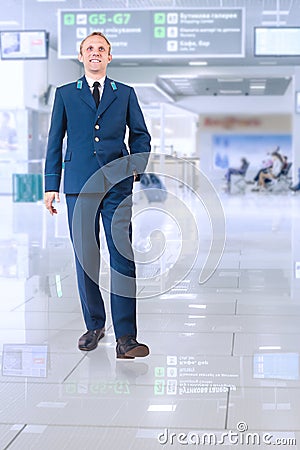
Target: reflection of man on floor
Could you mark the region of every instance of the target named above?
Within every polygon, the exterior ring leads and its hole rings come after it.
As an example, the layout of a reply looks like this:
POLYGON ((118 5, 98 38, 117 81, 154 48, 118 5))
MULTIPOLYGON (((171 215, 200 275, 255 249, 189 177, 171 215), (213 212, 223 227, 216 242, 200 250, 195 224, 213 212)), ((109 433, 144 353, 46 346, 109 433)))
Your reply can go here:
POLYGON ((9 113, 7 112, 3 112, 2 114, 0 130, 0 150, 16 150, 17 148, 17 134, 15 128, 14 128, 10 126, 10 122, 11 118, 9 113))

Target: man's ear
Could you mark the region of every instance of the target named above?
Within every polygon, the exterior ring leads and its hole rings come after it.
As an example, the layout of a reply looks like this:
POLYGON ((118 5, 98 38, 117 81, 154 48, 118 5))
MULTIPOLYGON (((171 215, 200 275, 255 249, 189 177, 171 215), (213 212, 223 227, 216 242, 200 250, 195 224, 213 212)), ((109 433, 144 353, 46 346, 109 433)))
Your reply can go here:
POLYGON ((108 63, 110 63, 112 59, 112 55, 110 53, 108 56, 108 63))
POLYGON ((78 59, 81 63, 82 61, 82 55, 80 52, 78 55, 78 59))

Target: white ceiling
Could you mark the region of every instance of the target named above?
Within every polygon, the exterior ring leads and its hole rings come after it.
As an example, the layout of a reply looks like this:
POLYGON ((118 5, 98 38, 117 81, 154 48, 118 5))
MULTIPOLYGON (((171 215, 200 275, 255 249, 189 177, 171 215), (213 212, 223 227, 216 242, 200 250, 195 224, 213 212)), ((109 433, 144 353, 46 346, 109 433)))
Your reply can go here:
POLYGON ((158 86, 174 99, 176 100, 184 96, 204 96, 211 95, 215 96, 222 95, 284 95, 291 81, 291 77, 252 77, 228 76, 210 77, 199 75, 184 76, 180 75, 159 75, 157 82, 158 86))
MULTIPOLYGON (((253 31, 255 26, 266 25, 300 26, 300 0, 55 0, 1 0, 0 21, 0 30, 15 29, 46 29, 50 34, 50 47, 57 49, 57 9, 120 9, 121 11, 142 8, 183 8, 192 7, 197 8, 218 7, 222 8, 241 7, 245 8, 246 28, 246 54, 244 58, 210 58, 206 60, 207 64, 206 68, 239 67, 238 72, 247 66, 266 67, 267 74, 270 67, 287 67, 286 75, 269 77, 264 75, 258 78, 251 76, 223 77, 220 69, 220 76, 213 76, 199 75, 204 72, 200 69, 196 75, 189 75, 189 61, 184 59, 176 60, 141 60, 135 59, 134 63, 141 67, 146 65, 158 67, 163 66, 164 74, 157 77, 156 85, 152 86, 152 93, 157 100, 169 95, 171 99, 176 100, 186 96, 213 95, 284 95, 291 80, 289 68, 300 65, 300 57, 279 57, 258 58, 253 56, 253 31), (187 75, 181 75, 183 67, 187 67, 187 75), (177 66, 180 75, 173 74, 177 66), (168 66, 171 70, 169 76, 167 70, 168 66)), ((144 86, 144 92, 145 103, 151 103, 150 86, 144 86)), ((122 66, 122 60, 112 60, 111 67, 122 66)))
MULTIPOLYGON (((209 58, 208 64, 213 66, 252 65, 300 65, 300 57, 262 58, 253 57, 253 45, 254 41, 253 32, 255 26, 268 25, 300 26, 300 0, 54 0, 1 0, 0 23, 0 29, 31 29, 42 28, 50 31, 50 44, 53 48, 57 48, 57 9, 118 9, 122 11, 133 9, 158 8, 191 7, 198 8, 217 7, 221 8, 240 7, 245 8, 246 28, 246 58, 209 58)), ((189 59, 171 60, 165 59, 163 60, 135 60, 138 64, 145 65, 161 64, 165 65, 187 65, 189 59)), ((121 64, 123 60, 113 60, 112 64, 121 64)))

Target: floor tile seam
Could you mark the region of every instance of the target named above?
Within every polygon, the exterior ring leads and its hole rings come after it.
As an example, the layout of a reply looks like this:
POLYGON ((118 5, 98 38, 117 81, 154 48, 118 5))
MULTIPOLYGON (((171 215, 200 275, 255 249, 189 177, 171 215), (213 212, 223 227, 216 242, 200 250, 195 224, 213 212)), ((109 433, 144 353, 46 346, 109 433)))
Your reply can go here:
MULTIPOLYGON (((300 390, 300 384, 299 387, 295 386, 285 386, 287 387, 281 386, 253 386, 248 385, 234 384, 235 387, 241 390, 247 389, 251 390, 255 389, 264 390, 272 390, 276 389, 287 390, 300 390)), ((229 382, 227 387, 231 388, 230 387, 229 382)), ((232 392, 237 392, 234 390, 232 390, 232 392)), ((224 383, 224 384, 226 388, 226 383, 224 383)))
POLYGON ((299 314, 286 314, 279 312, 281 313, 275 314, 271 314, 271 315, 263 313, 264 314, 246 313, 241 313, 237 312, 236 316, 240 316, 261 317, 275 317, 273 318, 279 317, 283 317, 281 316, 288 317, 296 317, 300 316, 300 311, 299 314))
MULTIPOLYGON (((41 332, 39 331, 55 333, 62 332, 72 332, 82 334, 84 327, 78 328, 79 329, 63 327, 64 328, 50 328, 52 327, 46 328, 32 328, 28 327, 20 328, 14 328, 12 327, 4 328, 2 326, 1 331, 2 333, 7 332, 17 332, 19 331, 24 332, 22 331, 31 332, 41 332)), ((46 343, 44 342, 42 343, 32 343, 27 345, 42 345, 46 343)), ((10 344, 14 344, 14 342, 10 342, 10 344)), ((17 343, 20 344, 20 342, 17 343)), ((26 344, 28 343, 23 343, 26 344)))
POLYGON ((6 311, 10 313, 16 313, 14 312, 21 313, 31 313, 29 314, 35 313, 39 314, 41 313, 54 314, 75 314, 82 315, 81 311, 73 311, 75 312, 69 311, 58 311, 60 310, 54 311, 50 311, 48 309, 46 310, 32 311, 34 310, 27 311, 14 311, 16 310, 6 311))
POLYGON ((231 347, 231 351, 230 356, 232 357, 234 354, 235 342, 236 336, 236 332, 233 332, 232 335, 231 347))
MULTIPOLYGON (((146 316, 153 315, 161 317, 161 316, 170 318, 171 321, 170 314, 173 318, 173 316, 183 316, 183 317, 191 315, 196 315, 198 312, 200 316, 200 311, 191 311, 179 313, 169 311, 167 312, 155 312, 147 313, 139 312, 138 316, 146 316)), ((207 312, 203 310, 204 311, 201 310, 202 315, 209 317, 213 316, 220 317, 227 316, 225 317, 235 316, 234 312, 227 314, 229 313, 216 313, 218 314, 212 313, 207 313, 207 312)))
MULTIPOLYGON (((237 312, 227 313, 211 313, 204 311, 206 310, 200 311, 206 316, 214 316, 219 317, 217 316, 236 317, 255 317, 276 318, 284 316, 285 317, 296 317, 300 316, 300 311, 299 314, 285 314, 281 313, 275 314, 268 314, 264 313, 260 314, 254 313, 241 313, 237 312)), ((192 315, 197 312, 195 311, 191 311, 187 312, 179 312, 181 313, 174 312, 176 313, 170 312, 148 312, 150 313, 139 312, 139 316, 141 315, 145 315, 145 316, 149 315, 170 316, 170 314, 178 316, 192 315)))
MULTIPOLYGON (((72 384, 80 382, 83 383, 83 381, 81 380, 77 380, 73 379, 75 380, 58 381, 42 382, 38 382, 30 381, 26 380, 26 386, 38 386, 43 385, 51 387, 60 386, 65 386, 69 384, 72 384)), ((130 385, 130 386, 141 387, 155 387, 155 382, 143 383, 137 384, 131 383, 129 379, 128 381, 130 385)), ((4 381, 0 380, 0 386, 3 385, 20 385, 25 384, 25 380, 23 384, 20 380, 20 382, 10 381, 4 381)), ((93 380, 90 375, 88 379, 87 377, 84 381, 93 382, 95 381, 93 380)), ((119 399, 119 397, 108 397, 111 398, 119 399)), ((104 381, 106 380, 101 378, 100 381, 104 381)), ((107 381, 111 381, 108 377, 107 381)), ((190 400, 190 398, 187 399, 190 400)))
MULTIPOLYGON (((24 310, 20 309, 20 307, 25 305, 23 304, 17 309, 10 310, 6 309, 1 309, 0 307, 0 312, 5 312, 9 313, 18 312, 37 313, 43 313, 47 312, 48 314, 49 310, 47 309, 32 309, 24 310)), ((81 311, 74 310, 72 309, 68 310, 63 310, 57 309, 49 312, 61 313, 67 313, 78 314, 82 314, 81 311)), ((63 308, 63 305, 60 306, 63 308)), ((74 307, 77 308, 77 306, 74 307)))
MULTIPOLYGON (((94 382, 90 375, 88 379, 87 377, 84 381, 75 379, 73 380, 60 381, 54 382, 56 381, 46 382, 38 382, 30 381, 26 380, 26 385, 27 386, 39 385, 52 386, 62 386, 62 385, 66 386, 69 384, 79 383, 83 383, 87 381, 90 383, 94 382)), ((152 383, 152 381, 141 383, 136 382, 132 383, 128 378, 127 381, 131 387, 146 388, 155 387, 155 379, 152 383)), ((21 382, 8 381, 4 382, 0 381, 0 385, 21 385, 25 384, 21 382)), ((111 379, 107 378, 107 380, 102 378, 99 380, 102 382, 106 381, 111 382, 111 379)), ((190 397, 185 398, 181 399, 184 400, 191 401, 190 397)), ((173 396, 178 400, 181 397, 176 397, 176 395, 173 396)), ((205 386, 212 383, 203 383, 205 386)), ((110 397, 111 398, 119 399, 119 397, 114 397, 110 397)), ((198 394, 202 396, 204 394, 198 394)), ((164 379, 163 377, 159 379, 164 379)))
MULTIPOLYGON (((78 382, 78 380, 71 380, 67 381, 53 380, 47 382, 41 381, 32 381, 27 379, 22 381, 10 380, 0 380, 0 385, 11 385, 15 384, 18 385, 26 383, 26 385, 49 385, 53 386, 71 383, 78 382)), ((288 386, 276 385, 264 386, 243 384, 236 381, 233 385, 241 389, 264 389, 268 390, 272 389, 291 390, 300 390, 300 386, 288 386)), ((153 374, 153 381, 143 382, 139 382, 137 381, 133 382, 129 379, 127 380, 131 386, 147 387, 151 386, 155 386, 156 379, 153 374)), ((207 381, 203 378, 201 385, 214 384, 213 382, 207 381)), ((84 381, 92 381, 92 374, 84 381)), ((233 384, 224 382, 225 387, 229 387, 233 384)), ((293 382, 293 380, 286 380, 287 384, 289 381, 293 382)), ((107 378, 108 382, 111 379, 107 378)), ((280 379, 277 380, 280 382, 280 379)), ((259 382, 259 378, 257 382, 259 382)), ((104 379, 101 380, 104 381, 104 379)), ((235 381, 235 379, 232 380, 235 381)))
POLYGON ((80 359, 64 378, 61 382, 60 384, 62 385, 66 383, 67 380, 74 372, 80 365, 84 360, 87 356, 87 354, 83 355, 80 359))
MULTIPOLYGON (((276 353, 278 353, 282 354, 289 353, 297 353, 298 355, 299 351, 296 349, 281 349, 281 350, 276 353)), ((234 353, 234 354, 230 356, 235 357, 242 358, 240 357, 249 358, 254 357, 254 353, 244 354, 238 354, 234 353)), ((259 356, 260 355, 264 355, 269 352, 267 352, 261 351, 261 353, 257 352, 255 353, 259 356)), ((271 355, 272 355, 272 353, 268 353, 271 355)))
MULTIPOLYGON (((72 351, 60 351, 58 350, 54 351, 48 350, 48 356, 55 355, 59 355, 64 357, 69 356, 73 356, 77 355, 80 356, 83 351, 80 351, 75 349, 72 351)), ((26 344, 29 345, 46 345, 44 344, 26 344)), ((4 351, 0 351, 0 355, 2 355, 4 351)), ((105 345, 106 350, 108 346, 109 345, 105 345)), ((109 344, 110 346, 113 344, 109 344)))
MULTIPOLYGON (((183 334, 187 334, 187 331, 181 330, 174 330, 170 331, 166 331, 165 333, 172 334, 179 334, 177 333, 183 334)), ((215 334, 215 333, 214 329, 213 331, 206 331, 200 332, 202 331, 190 332, 194 335, 195 334, 215 334)), ((145 333, 149 333, 158 330, 152 330, 154 329, 149 330, 145 329, 140 326, 139 328, 139 332, 140 334, 145 333)), ((232 334, 232 331, 222 331, 218 334, 232 334)))
MULTIPOLYGON (((287 390, 299 390, 300 392, 300 386, 298 387, 292 387, 274 386, 267 387, 265 386, 250 386, 246 388, 250 390, 261 390, 270 389, 287 390)), ((244 386, 242 386, 238 388, 240 389, 244 389, 244 386)), ((233 392, 237 392, 232 390, 231 390, 233 392)))
MULTIPOLYGON (((244 389, 251 390, 273 390, 275 389, 283 391, 300 391, 300 386, 256 386, 238 383, 234 383, 234 385, 237 389, 244 390, 244 389)), ((26 380, 26 386, 44 385, 47 386, 59 386, 71 384, 81 381, 73 379, 75 380, 58 381, 40 382, 31 381, 26 380)), ((155 383, 156 379, 152 381, 146 382, 132 382, 128 378, 128 383, 133 387, 144 388, 155 387, 155 383)), ((21 381, 6 381, 0 380, 0 385, 20 385, 25 384, 21 381)), ((191 399, 189 396, 185 397, 175 395, 176 400, 190 401, 191 399)), ((232 383, 227 383, 223 382, 222 384, 233 392, 236 392, 236 390, 231 389, 232 383)), ((201 385, 212 385, 215 384, 203 379, 203 383, 201 385)), ((90 377, 84 380, 87 381, 92 382, 94 381, 90 377)), ((199 398, 203 396, 203 394, 199 394, 199 398)), ((101 381, 105 381, 103 378, 101 381)), ((119 397, 114 397, 117 399, 119 397)))
MULTIPOLYGON (((59 332, 62 331, 66 331, 71 332, 69 331, 76 332, 81 332, 83 329, 83 327, 78 328, 67 328, 69 329, 63 328, 32 328, 28 327, 24 328, 14 328, 11 327, 7 328, 1 328, 1 331, 24 331, 24 329, 27 331, 51 331, 51 332, 55 331, 59 332)), ((110 323, 106 329, 106 333, 112 326, 112 323, 110 323)))
MULTIPOLYGON (((73 348, 75 349, 71 351, 69 350, 62 351, 64 350, 58 350, 54 351, 48 350, 47 356, 51 355, 55 356, 59 355, 65 358, 66 356, 73 357, 76 355, 80 357, 81 354, 86 353, 83 351, 78 350, 80 349, 73 348)), ((105 343, 107 344, 102 344, 102 349, 114 348, 113 347, 114 343, 105 343)), ((30 345, 43 345, 41 344, 27 344, 30 345)), ((96 351, 98 350, 93 350, 93 354, 96 351)), ((101 346, 101 344, 100 343, 99 346, 99 350, 101 346)), ((0 354, 3 354, 3 350, 1 353, 0 354)))
MULTIPOLYGON (((143 425, 138 427, 133 425, 119 425, 114 424, 110 425, 94 425, 74 424, 70 424, 50 423, 31 422, 29 423, 25 423, 23 427, 14 438, 18 436, 23 432, 26 427, 35 426, 45 426, 48 428, 56 427, 54 428, 78 428, 89 429, 91 428, 96 430, 101 429, 108 430, 106 429, 114 430, 118 429, 123 430, 130 430, 134 431, 142 429, 152 431, 150 430, 156 431, 162 428, 158 426, 143 425)), ((210 431, 215 432, 225 431, 229 429, 227 428, 216 427, 212 428, 211 426, 203 428, 193 427, 182 425, 184 426, 176 426, 168 425, 166 428, 171 431, 192 431, 205 432, 210 431)), ((272 428, 266 429, 265 428, 261 429, 253 427, 248 431, 257 432, 262 432, 275 431, 278 433, 299 433, 300 429, 291 430, 282 428, 276 429, 272 428)), ((0 425, 9 426, 15 425, 15 423, 6 423, 0 422, 0 425)), ((4 450, 10 448, 8 447, 12 444, 12 440, 8 445, 4 450)))
MULTIPOLYGON (((235 355, 220 353, 222 354, 206 353, 200 353, 202 354, 197 353, 197 354, 192 355, 196 357, 201 356, 201 357, 218 358, 229 358, 227 357, 239 359, 242 357, 253 358, 253 354, 245 355, 235 355)), ((66 355, 71 356, 77 355, 80 356, 79 352, 74 353, 70 352, 68 353, 64 352, 63 354, 61 352, 57 351, 58 352, 49 352, 51 356, 52 355, 58 355, 62 356, 62 354, 65 358, 66 355)), ((155 353, 151 352, 150 355, 146 361, 150 361, 152 356, 153 357, 166 358, 167 354, 165 353, 155 353)), ((109 353, 114 353, 115 351, 115 344, 113 343, 108 345, 102 346, 102 349, 106 349, 109 353)), ((131 362, 129 361, 117 361, 121 364, 124 363, 125 365, 125 362, 131 364, 131 362)), ((187 354, 181 353, 177 356, 188 356, 187 354)), ((98 348, 100 351, 101 344, 99 344, 98 348)), ((96 354, 97 350, 95 350, 92 354, 96 354)), ((0 352, 0 355, 2 355, 2 352, 0 352)))
MULTIPOLYGON (((173 315, 180 315, 178 316, 185 315, 190 315, 193 313, 195 313, 197 311, 194 311, 188 310, 190 311, 181 312, 165 311, 149 312, 145 312, 139 311, 138 315, 165 315, 170 316, 170 312, 173 315)), ((234 312, 230 313, 208 313, 204 308, 201 312, 206 315, 217 315, 215 316, 222 315, 226 315, 231 316, 229 315, 234 315, 234 312)), ((198 312, 200 313, 200 311, 198 311, 197 312, 198 312)), ((196 309, 198 308, 193 308, 196 309)))
POLYGON ((13 312, 17 309, 29 302, 35 298, 33 297, 32 297, 28 299, 19 304, 10 310, 9 312, 13 312))
MULTIPOLYGON (((253 354, 249 355, 241 355, 209 354, 197 354, 192 356, 202 356, 200 357, 206 356, 212 358, 220 359, 223 358, 228 358, 228 356, 231 358, 239 359, 243 357, 248 359, 253 358, 253 354)), ((145 361, 150 361, 152 356, 157 358, 157 356, 166 358, 168 354, 155 353, 151 352, 150 355, 145 361)), ((114 344, 111 344, 103 346, 102 344, 102 349, 106 349, 109 353, 114 353, 115 349, 114 344)), ((80 356, 83 352, 82 350, 82 352, 78 350, 78 352, 74 353, 63 353, 64 358, 67 355, 72 356, 76 355, 80 356)), ((50 355, 62 355, 62 353, 58 351, 57 352, 53 352, 49 351, 50 355)), ((126 361, 116 360, 121 364, 126 363, 131 364, 131 361, 126 361)), ((97 350, 101 348, 101 342, 98 346, 98 349, 94 350, 92 354, 96 354, 97 350)), ((180 354, 176 356, 188 356, 190 355, 180 354)), ((137 359, 136 359, 132 362, 133 366, 137 361, 137 359)), ((0 350, 0 355, 2 355, 2 353, 0 350)), ((142 360, 138 361, 142 363, 142 360)))
POLYGON ((237 316, 238 304, 238 299, 235 299, 234 304, 234 315, 237 316))
POLYGON ((265 336, 288 336, 286 337, 293 335, 300 335, 299 329, 294 331, 292 330, 289 331, 287 330, 279 332, 267 331, 256 331, 258 330, 250 331, 242 331, 236 330, 234 332, 240 335, 244 334, 245 335, 249 335, 254 336, 252 335, 265 336))
POLYGON ((4 450, 6 450, 10 448, 11 446, 18 438, 22 433, 24 430, 24 429, 29 425, 25 424, 23 426, 10 441, 3 449, 4 450))
POLYGON ((271 331, 269 332, 264 331, 263 333, 260 331, 255 330, 253 331, 233 329, 223 330, 212 329, 210 330, 194 330, 192 331, 188 329, 184 329, 168 330, 157 328, 151 328, 151 330, 144 328, 140 327, 140 333, 145 332, 149 333, 151 331, 156 333, 158 332, 162 334, 168 334, 172 333, 183 334, 189 333, 196 334, 213 334, 215 335, 236 333, 240 335, 244 334, 257 335, 272 335, 278 336, 285 335, 287 336, 292 335, 296 335, 300 334, 298 329, 293 330, 289 328, 289 329, 281 331, 276 333, 271 331))
MULTIPOLYGON (((86 425, 81 423, 79 424, 67 424, 53 423, 49 424, 49 423, 32 422, 30 423, 26 423, 24 428, 31 426, 46 426, 49 428, 53 427, 64 428, 79 428, 88 429, 92 428, 97 429, 109 429, 114 430, 118 429, 123 430, 135 430, 139 431, 140 429, 147 430, 159 430, 162 428, 158 426, 153 426, 145 425, 141 426, 127 425, 114 425, 116 424, 108 425, 110 424, 102 425, 86 425)), ((202 432, 211 431, 215 431, 217 432, 222 431, 226 431, 225 428, 213 427, 215 428, 209 427, 202 428, 186 426, 175 426, 169 425, 166 427, 170 430, 176 430, 180 431, 185 430, 202 432)), ((12 426, 16 423, 6 423, 0 422, 0 425, 5 425, 12 426)), ((299 432, 296 429, 295 432, 299 432)))
POLYGON ((230 399, 230 387, 227 387, 226 400, 226 407, 224 423, 224 430, 227 430, 228 424, 229 415, 230 399))

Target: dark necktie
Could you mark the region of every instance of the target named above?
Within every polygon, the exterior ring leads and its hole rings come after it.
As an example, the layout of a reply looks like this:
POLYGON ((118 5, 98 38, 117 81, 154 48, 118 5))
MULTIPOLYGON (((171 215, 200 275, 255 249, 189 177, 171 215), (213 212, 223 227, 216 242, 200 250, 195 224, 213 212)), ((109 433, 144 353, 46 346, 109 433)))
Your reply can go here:
POLYGON ((95 101, 96 107, 98 107, 100 100, 100 96, 99 87, 101 86, 99 82, 97 81, 96 80, 93 84, 93 97, 95 101))

